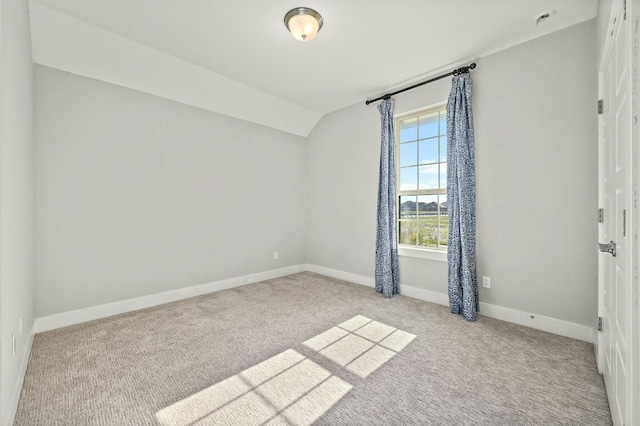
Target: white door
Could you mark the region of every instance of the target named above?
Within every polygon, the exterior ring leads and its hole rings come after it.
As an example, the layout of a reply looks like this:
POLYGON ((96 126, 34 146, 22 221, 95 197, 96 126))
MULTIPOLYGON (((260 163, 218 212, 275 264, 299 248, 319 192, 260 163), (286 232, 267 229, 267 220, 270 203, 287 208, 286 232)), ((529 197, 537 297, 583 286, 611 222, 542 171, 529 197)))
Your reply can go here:
POLYGON ((632 310, 631 261, 632 251, 631 226, 631 123, 631 19, 627 19, 625 2, 616 0, 612 8, 612 14, 599 73, 600 83, 600 97, 603 101, 603 112, 600 116, 599 168, 600 180, 600 207, 604 209, 604 221, 599 228, 599 243, 615 243, 615 255, 603 251, 600 255, 599 311, 603 321, 603 330, 598 339, 598 360, 605 382, 614 425, 631 425, 632 406, 631 371, 633 366, 631 314, 632 310))

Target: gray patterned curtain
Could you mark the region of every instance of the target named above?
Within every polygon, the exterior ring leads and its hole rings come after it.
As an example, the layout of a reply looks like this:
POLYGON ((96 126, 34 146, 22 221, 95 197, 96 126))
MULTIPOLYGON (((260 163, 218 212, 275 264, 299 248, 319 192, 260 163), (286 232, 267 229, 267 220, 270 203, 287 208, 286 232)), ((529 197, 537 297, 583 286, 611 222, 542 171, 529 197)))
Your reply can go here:
POLYGON ((398 260, 396 228, 397 224, 395 174, 393 113, 394 99, 385 99, 378 106, 381 116, 381 146, 377 218, 375 272, 375 288, 377 292, 382 293, 385 298, 389 298, 398 293, 398 260))
POLYGON ((448 249, 448 286, 449 300, 452 313, 462 314, 467 321, 475 321, 479 309, 476 267, 476 251, 475 238, 476 232, 475 209, 475 174, 474 129, 471 102, 472 82, 468 72, 453 77, 451 90, 447 106, 447 193, 449 226, 448 249))

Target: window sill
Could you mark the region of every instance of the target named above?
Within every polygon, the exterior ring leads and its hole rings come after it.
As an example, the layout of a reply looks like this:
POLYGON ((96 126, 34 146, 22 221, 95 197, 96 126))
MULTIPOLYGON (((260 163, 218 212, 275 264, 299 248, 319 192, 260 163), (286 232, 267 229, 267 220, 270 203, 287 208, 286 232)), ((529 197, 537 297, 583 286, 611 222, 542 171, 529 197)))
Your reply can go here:
POLYGON ((419 258, 438 261, 447 262, 447 253, 446 251, 426 249, 409 247, 405 246, 398 246, 398 256, 408 257, 419 258))

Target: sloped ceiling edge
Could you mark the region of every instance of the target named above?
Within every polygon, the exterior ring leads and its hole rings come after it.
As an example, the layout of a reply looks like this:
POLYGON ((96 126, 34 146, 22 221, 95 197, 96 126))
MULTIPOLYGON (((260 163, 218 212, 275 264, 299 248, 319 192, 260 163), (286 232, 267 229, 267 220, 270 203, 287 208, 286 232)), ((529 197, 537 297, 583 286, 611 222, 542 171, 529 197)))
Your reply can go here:
POLYGON ((41 4, 30 2, 30 11, 33 62, 42 65, 148 93, 161 97, 304 137, 308 136, 323 115, 288 101, 253 88, 211 71, 53 10, 41 4))

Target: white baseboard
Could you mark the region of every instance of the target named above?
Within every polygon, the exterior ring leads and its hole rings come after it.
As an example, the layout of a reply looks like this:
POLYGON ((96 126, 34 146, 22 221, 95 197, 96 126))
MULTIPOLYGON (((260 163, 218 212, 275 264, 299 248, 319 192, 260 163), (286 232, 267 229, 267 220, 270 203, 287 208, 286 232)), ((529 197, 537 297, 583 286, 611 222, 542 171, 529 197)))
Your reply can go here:
POLYGON ((426 301, 440 305, 449 306, 448 294, 437 292, 403 284, 399 284, 399 294, 421 300, 426 301))
POLYGON ((31 352, 34 335, 36 333, 31 333, 27 341, 26 349, 20 362, 20 364, 17 378, 11 390, 11 398, 6 411, 4 411, 2 420, 0 418, 0 424, 3 426, 9 426, 13 425, 19 402, 25 376, 31 352))
MULTIPOLYGON (((595 330, 591 327, 554 318, 482 302, 480 302, 480 314, 489 317, 559 335, 583 341, 593 343, 595 330)), ((371 287, 375 287, 374 278, 310 264, 306 264, 306 270, 323 275, 371 287)), ((448 294, 427 290, 404 284, 399 284, 399 293, 405 296, 442 305, 449 306, 448 294)))
POLYGON ((304 265, 306 271, 315 273, 342 280, 370 287, 374 287, 375 283, 374 278, 355 274, 338 270, 311 264, 304 265))
POLYGON ((594 328, 588 326, 537 314, 517 310, 497 305, 480 302, 480 314, 489 317, 520 325, 575 339, 591 343, 593 343, 594 328))
POLYGON ((209 293, 241 286, 297 273, 305 270, 304 264, 287 267, 218 281, 140 297, 61 313, 34 319, 33 334, 38 333, 93 320, 150 307, 193 297, 209 293))
MULTIPOLYGON (((305 271, 311 272, 374 288, 374 278, 311 264, 303 264, 214 282, 102 305, 34 319, 33 334, 97 319, 210 293, 305 271)), ((572 338, 592 343, 594 339, 594 328, 554 318, 521 311, 497 305, 480 302, 480 314, 489 317, 572 338)), ((448 294, 419 288, 411 285, 399 284, 400 295, 448 306, 448 294)))

